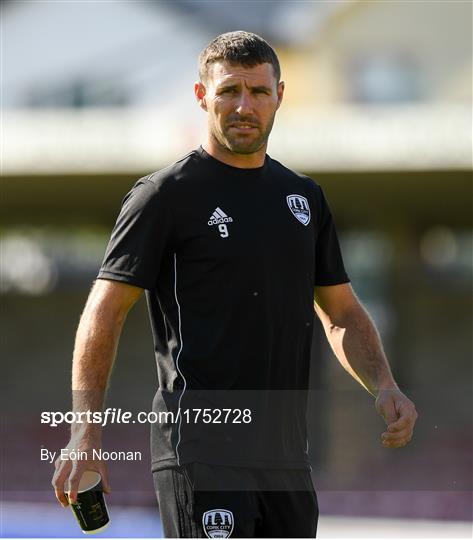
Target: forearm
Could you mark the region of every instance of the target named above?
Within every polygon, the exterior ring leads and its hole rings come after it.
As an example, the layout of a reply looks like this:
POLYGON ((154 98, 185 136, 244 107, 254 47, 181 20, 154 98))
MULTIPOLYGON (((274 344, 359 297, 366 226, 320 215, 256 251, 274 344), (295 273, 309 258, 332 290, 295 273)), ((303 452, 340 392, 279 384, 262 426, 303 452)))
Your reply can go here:
MULTIPOLYGON (((95 411, 101 411, 103 406, 108 382, 116 354, 119 339, 125 316, 102 303, 99 294, 92 291, 81 318, 77 332, 74 349, 72 369, 72 382, 73 408, 74 412, 95 411)), ((72 424, 72 433, 90 431, 99 434, 101 430, 98 424, 84 424, 72 424)))
POLYGON ((337 358, 344 368, 362 385, 372 394, 376 396, 379 390, 385 388, 397 388, 384 352, 380 337, 374 323, 362 305, 358 303, 336 321, 322 320, 329 343, 337 358))

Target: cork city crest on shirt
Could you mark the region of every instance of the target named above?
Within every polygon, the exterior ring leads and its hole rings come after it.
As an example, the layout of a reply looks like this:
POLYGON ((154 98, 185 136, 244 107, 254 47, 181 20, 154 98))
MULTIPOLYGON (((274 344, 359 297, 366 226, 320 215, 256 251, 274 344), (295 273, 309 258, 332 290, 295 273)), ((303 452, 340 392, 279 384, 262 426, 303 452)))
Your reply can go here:
POLYGON ((308 202, 306 198, 300 195, 296 194, 291 194, 286 197, 287 203, 290 210, 296 219, 301 223, 306 226, 310 221, 311 216, 310 209, 308 202))
POLYGON ((233 514, 230 510, 222 509, 213 509, 208 511, 204 512, 202 520, 203 528, 205 533, 208 538, 229 538, 233 532, 234 526, 234 518, 233 514))

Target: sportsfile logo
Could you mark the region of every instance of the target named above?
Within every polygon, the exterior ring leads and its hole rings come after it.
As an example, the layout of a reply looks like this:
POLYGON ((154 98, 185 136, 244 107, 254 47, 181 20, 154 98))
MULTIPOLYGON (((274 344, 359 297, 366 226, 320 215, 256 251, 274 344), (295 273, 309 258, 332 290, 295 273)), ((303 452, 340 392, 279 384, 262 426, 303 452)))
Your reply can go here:
POLYGON ((219 207, 217 207, 212 214, 208 222, 209 226, 233 222, 233 219, 229 216, 219 207))

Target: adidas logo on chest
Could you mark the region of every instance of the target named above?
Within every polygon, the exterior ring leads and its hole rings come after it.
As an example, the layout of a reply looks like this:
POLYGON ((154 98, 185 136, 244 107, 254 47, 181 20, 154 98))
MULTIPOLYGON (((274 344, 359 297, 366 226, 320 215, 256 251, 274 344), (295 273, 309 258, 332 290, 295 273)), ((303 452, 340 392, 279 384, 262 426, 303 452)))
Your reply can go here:
POLYGON ((209 219, 208 224, 209 226, 233 222, 233 221, 232 217, 228 216, 220 207, 217 207, 212 214, 209 219))

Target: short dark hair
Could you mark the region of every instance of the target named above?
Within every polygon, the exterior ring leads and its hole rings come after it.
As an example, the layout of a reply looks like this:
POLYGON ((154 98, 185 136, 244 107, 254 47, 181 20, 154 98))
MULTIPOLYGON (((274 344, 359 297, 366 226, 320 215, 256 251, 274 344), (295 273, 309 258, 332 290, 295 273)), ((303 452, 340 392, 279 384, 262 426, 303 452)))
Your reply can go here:
POLYGON ((214 63, 221 61, 226 61, 234 65, 241 65, 247 67, 253 67, 265 63, 272 64, 277 83, 279 83, 281 73, 279 61, 273 48, 262 38, 256 34, 244 31, 235 31, 222 34, 213 39, 199 55, 199 74, 201 81, 205 81, 207 75, 208 67, 214 63))

